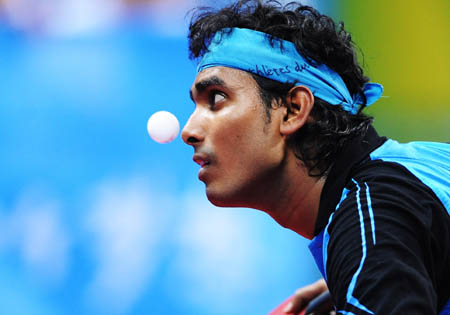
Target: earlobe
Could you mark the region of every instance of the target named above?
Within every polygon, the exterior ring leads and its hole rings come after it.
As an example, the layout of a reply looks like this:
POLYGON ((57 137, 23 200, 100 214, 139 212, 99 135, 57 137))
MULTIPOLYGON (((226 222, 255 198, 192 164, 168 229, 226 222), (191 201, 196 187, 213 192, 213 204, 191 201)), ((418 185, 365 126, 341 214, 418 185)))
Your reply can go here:
POLYGON ((294 86, 288 93, 286 101, 287 110, 282 122, 280 126, 280 130, 281 134, 285 135, 289 135, 294 133, 302 127, 306 122, 309 116, 314 104, 314 97, 311 91, 307 87, 303 86, 294 86))

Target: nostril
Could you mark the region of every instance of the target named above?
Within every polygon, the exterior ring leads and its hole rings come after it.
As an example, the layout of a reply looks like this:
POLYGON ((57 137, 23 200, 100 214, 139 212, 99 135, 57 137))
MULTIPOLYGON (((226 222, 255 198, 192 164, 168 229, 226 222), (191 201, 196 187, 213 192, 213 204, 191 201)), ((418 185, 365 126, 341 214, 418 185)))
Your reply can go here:
POLYGON ((191 144, 199 142, 200 141, 196 138, 191 136, 192 137, 190 137, 186 140, 188 141, 186 142, 191 144))

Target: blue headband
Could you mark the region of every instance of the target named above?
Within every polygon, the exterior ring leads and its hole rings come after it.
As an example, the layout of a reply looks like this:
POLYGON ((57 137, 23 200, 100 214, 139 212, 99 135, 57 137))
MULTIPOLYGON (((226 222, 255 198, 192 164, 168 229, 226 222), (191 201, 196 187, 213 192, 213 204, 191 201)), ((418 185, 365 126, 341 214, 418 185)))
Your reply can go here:
MULTIPOLYGON (((358 106, 364 102, 359 95, 352 97, 341 77, 334 71, 324 64, 313 65, 298 53, 293 43, 275 37, 270 45, 268 34, 248 29, 234 28, 225 30, 216 33, 208 47, 208 52, 204 55, 197 68, 198 72, 210 67, 223 66, 251 72, 260 76, 284 83, 293 83, 308 87, 315 96, 333 105, 341 105, 345 110, 355 114, 358 110, 358 106)), ((367 106, 372 104, 380 98, 383 92, 383 86, 376 83, 368 83, 363 87, 367 106)))

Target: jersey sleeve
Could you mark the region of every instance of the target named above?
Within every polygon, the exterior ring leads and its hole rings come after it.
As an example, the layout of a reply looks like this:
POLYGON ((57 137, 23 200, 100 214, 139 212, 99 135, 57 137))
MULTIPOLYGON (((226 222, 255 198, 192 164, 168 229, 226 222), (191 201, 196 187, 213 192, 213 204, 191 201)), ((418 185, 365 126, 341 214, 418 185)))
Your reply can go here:
POLYGON ((327 240, 326 253, 326 277, 338 314, 437 314, 436 303, 437 298, 428 261, 433 240, 429 232, 432 224, 430 215, 432 200, 429 207, 424 199, 428 192, 421 191, 412 183, 396 182, 396 176, 377 180, 352 179, 343 198, 338 206, 325 230, 327 240))

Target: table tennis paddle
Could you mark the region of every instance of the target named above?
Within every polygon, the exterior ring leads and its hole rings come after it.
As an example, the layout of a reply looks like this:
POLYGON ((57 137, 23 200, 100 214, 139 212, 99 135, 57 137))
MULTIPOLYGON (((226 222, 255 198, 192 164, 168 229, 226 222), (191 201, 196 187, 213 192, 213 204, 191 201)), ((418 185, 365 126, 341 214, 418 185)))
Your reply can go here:
MULTIPOLYGON (((331 305, 331 296, 329 292, 330 291, 326 291, 321 294, 312 300, 303 311, 297 314, 300 315, 306 315, 310 314, 314 312, 321 312, 329 310, 331 305)), ((274 309, 267 315, 286 315, 283 310, 289 302, 293 299, 294 295, 287 299, 274 309)))

